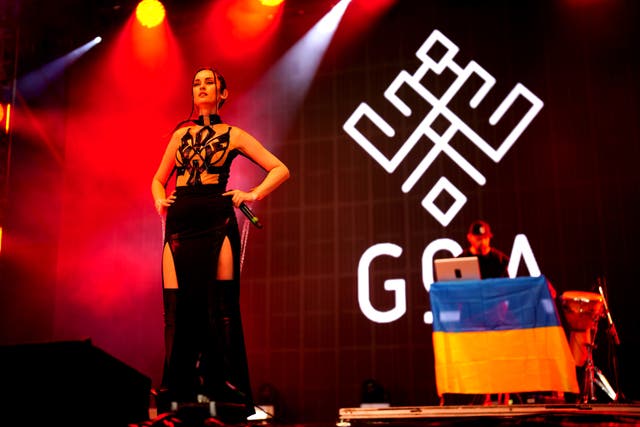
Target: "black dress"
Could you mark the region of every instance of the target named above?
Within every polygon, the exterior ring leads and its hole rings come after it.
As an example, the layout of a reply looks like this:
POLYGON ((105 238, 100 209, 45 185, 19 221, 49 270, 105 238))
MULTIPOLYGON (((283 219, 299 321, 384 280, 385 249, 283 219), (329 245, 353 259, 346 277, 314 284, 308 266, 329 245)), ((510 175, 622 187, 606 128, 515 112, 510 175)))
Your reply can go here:
POLYGON ((193 139, 187 128, 176 156, 177 177, 188 173, 188 185, 176 187, 176 200, 167 210, 164 248, 171 251, 178 284, 174 307, 165 300, 165 321, 172 324, 163 377, 163 385, 168 391, 171 402, 195 402, 199 394, 211 400, 243 407, 247 416, 254 413, 240 310, 240 240, 237 221, 231 198, 221 194, 225 192, 231 164, 238 152, 228 151, 230 130, 217 136, 211 127, 205 125, 193 139), (220 250, 225 239, 229 240, 233 255, 234 280, 216 280, 220 250), (218 174, 218 184, 201 184, 200 177, 204 171, 218 174))

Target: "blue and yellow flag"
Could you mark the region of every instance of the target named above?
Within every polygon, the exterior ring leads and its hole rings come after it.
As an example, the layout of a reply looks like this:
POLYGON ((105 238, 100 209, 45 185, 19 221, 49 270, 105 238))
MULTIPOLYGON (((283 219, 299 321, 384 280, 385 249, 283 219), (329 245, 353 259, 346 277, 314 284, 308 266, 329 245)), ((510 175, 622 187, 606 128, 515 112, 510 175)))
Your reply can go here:
POLYGON ((432 284, 430 291, 431 308, 434 316, 433 337, 437 394, 452 393, 489 394, 550 391, 579 393, 575 364, 552 296, 545 276, 509 279, 505 278, 454 282, 437 282, 432 284))

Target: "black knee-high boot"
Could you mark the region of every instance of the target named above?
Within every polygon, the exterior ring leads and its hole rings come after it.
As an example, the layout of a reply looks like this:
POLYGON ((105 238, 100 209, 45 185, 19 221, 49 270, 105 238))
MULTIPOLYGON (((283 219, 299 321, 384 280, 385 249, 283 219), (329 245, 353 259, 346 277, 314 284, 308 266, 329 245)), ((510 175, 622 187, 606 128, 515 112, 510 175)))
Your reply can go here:
POLYGON ((168 386, 169 364, 173 348, 173 344, 175 335, 176 305, 178 289, 163 288, 164 326, 164 337, 165 353, 162 380, 160 388, 157 393, 156 398, 156 403, 159 413, 169 412, 172 398, 168 386))
POLYGON ((167 386, 167 374, 169 363, 173 348, 173 344, 175 335, 176 305, 178 289, 169 289, 165 288, 163 291, 164 319, 164 337, 165 353, 162 383, 163 388, 167 386))
POLYGON ((208 291, 209 315, 209 329, 210 339, 203 365, 203 382, 206 390, 212 400, 235 403, 244 405, 246 416, 254 413, 253 403, 240 310, 239 285, 238 280, 218 280, 208 291))

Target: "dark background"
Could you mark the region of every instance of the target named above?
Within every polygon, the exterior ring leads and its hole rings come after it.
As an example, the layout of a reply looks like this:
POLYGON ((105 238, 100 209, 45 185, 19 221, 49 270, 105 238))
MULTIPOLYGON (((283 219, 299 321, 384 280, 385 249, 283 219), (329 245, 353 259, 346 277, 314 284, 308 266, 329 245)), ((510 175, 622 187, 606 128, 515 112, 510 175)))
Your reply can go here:
MULTIPOLYGON (((349 8, 303 102, 293 116, 279 118, 290 125, 281 141, 266 140, 272 123, 261 123, 260 139, 283 159, 293 172, 290 181, 255 208, 266 229, 250 229, 243 269, 244 322, 254 390, 268 383, 276 389, 287 421, 335 420, 339 408, 358 406, 362 380, 374 377, 386 387, 392 405, 437 405, 430 326, 422 320, 430 302, 422 278, 422 252, 434 239, 451 238, 464 247, 467 226, 478 217, 493 225, 495 246, 509 254, 516 234, 526 235, 541 271, 560 293, 570 290, 594 292, 597 279, 605 281, 609 305, 621 340, 620 347, 610 346, 604 338, 596 350, 597 363, 628 400, 639 399, 636 332, 637 265, 634 247, 639 237, 639 115, 638 3, 631 0, 483 1, 398 1, 372 26, 355 27, 349 8), (413 73, 420 64, 414 53, 436 28, 460 48, 455 61, 463 66, 473 59, 498 80, 477 111, 467 107, 464 90, 449 107, 495 146, 501 141, 508 123, 493 129, 486 120, 514 85, 521 83, 543 100, 545 106, 498 164, 461 137, 454 139, 455 148, 488 179, 481 187, 448 158, 440 155, 410 193, 402 193, 400 186, 433 144, 425 137, 393 174, 389 174, 343 131, 342 125, 361 102, 367 102, 396 129, 396 137, 387 139, 370 126, 366 134, 393 153, 430 108, 417 94, 402 92, 415 114, 406 119, 382 95, 401 69, 413 73), (376 260, 371 271, 372 304, 381 311, 393 307, 393 295, 383 289, 384 279, 405 278, 408 310, 399 320, 384 324, 372 322, 361 312, 357 299, 358 263, 366 248, 386 241, 403 247, 402 257, 376 260), (447 176, 468 198, 466 205, 445 228, 419 204, 440 176, 447 176)), ((133 106, 120 104, 109 125, 121 129, 117 138, 92 150, 91 157, 109 159, 99 180, 82 180, 79 164, 90 162, 75 148, 73 116, 85 102, 79 82, 91 75, 105 48, 97 49, 71 67, 43 96, 17 105, 11 163, 10 188, 0 267, 1 344, 92 338, 95 344, 158 382, 163 351, 159 267, 160 225, 147 189, 163 148, 162 136, 188 112, 188 101, 162 104, 163 122, 142 121, 153 137, 128 155, 130 124, 117 120, 133 106), (82 184, 108 199, 88 207, 82 184), (113 259, 99 256, 103 247, 113 248, 113 259), (95 257, 102 257, 89 271, 82 266, 95 257), (77 236, 70 232, 80 220, 84 224, 77 236), (29 123, 30 132, 20 132, 19 123, 29 123), (109 207, 125 199, 115 212, 109 207)), ((21 3, 18 75, 26 74, 92 38, 96 28, 115 35, 136 5, 78 1, 48 2, 31 0, 21 3)), ((330 8, 329 1, 289 1, 272 54, 276 59, 330 8)), ((199 64, 188 40, 200 2, 166 2, 177 43, 182 44, 187 75, 199 64)), ((222 65, 228 81, 242 93, 265 70, 245 60, 222 65)), ((435 91, 447 88, 451 77, 443 74, 426 83, 435 91)), ((257 124, 242 120, 242 111, 233 111, 238 125, 253 133, 257 124)), ((82 123, 88 135, 99 131, 88 122, 82 123)), ((278 109, 269 112, 269 121, 279 120, 278 109)), ((277 100, 280 94, 274 89, 265 95, 277 100)))

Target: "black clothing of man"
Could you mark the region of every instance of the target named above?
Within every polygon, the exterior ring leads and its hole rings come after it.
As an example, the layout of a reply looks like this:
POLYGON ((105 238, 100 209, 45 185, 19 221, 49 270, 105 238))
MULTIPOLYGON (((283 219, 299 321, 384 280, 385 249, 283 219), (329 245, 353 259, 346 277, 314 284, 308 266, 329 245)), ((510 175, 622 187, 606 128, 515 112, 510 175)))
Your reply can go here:
POLYGON ((506 277, 509 277, 507 267, 508 267, 509 259, 507 255, 500 251, 492 247, 486 255, 472 254, 469 248, 466 248, 461 255, 466 257, 471 256, 476 256, 479 262, 481 277, 482 279, 506 277))

